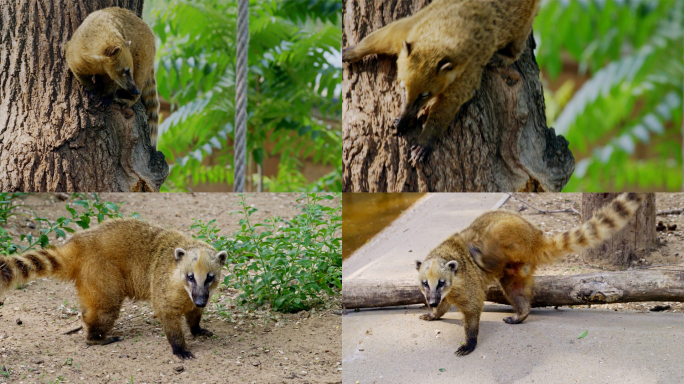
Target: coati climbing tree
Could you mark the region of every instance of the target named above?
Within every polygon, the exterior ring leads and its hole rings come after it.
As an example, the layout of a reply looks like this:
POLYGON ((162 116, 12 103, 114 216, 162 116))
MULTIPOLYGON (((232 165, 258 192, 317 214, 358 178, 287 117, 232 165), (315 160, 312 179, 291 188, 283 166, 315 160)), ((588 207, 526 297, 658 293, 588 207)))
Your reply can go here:
MULTIPOLYGON (((343 187, 345 192, 466 191, 560 191, 574 171, 574 159, 567 146, 567 141, 546 126, 544 99, 539 73, 533 53, 535 42, 531 35, 524 53, 510 68, 486 68, 480 89, 471 101, 462 106, 448 130, 435 144, 432 153, 426 162, 414 168, 409 163, 410 146, 415 139, 411 134, 405 137, 397 136, 393 124, 401 106, 400 86, 396 81, 396 57, 372 55, 356 63, 344 63, 343 92, 343 187)), ((368 34, 397 19, 415 13, 431 0, 344 0, 343 48, 355 44, 368 34)))
POLYGON ((69 70, 64 55, 64 45, 88 14, 99 9, 114 6, 128 8, 140 16, 144 0, 0 0, 0 138, 0 191, 157 191, 168 175, 168 167, 161 152, 153 152, 150 143, 145 109, 139 101, 131 113, 114 103, 107 107, 102 106, 97 97, 87 95, 69 70))
MULTIPOLYGON (((657 248, 655 194, 647 193, 641 206, 623 229, 597 247, 582 251, 582 257, 587 263, 613 269, 623 269, 629 267, 635 262, 642 258, 648 259, 648 255, 657 248)), ((614 199, 619 194, 615 193, 583 193, 581 211, 583 223, 589 220, 597 209, 614 199)))

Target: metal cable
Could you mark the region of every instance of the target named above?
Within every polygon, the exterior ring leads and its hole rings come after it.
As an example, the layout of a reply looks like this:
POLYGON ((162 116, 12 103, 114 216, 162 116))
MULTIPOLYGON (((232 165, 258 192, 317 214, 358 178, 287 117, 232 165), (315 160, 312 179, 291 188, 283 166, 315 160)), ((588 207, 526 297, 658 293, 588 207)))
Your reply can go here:
POLYGON ((247 83, 248 65, 247 61, 249 37, 249 14, 248 12, 249 0, 239 0, 238 7, 237 37, 236 80, 235 124, 234 157, 234 192, 245 192, 246 145, 247 102, 247 83))

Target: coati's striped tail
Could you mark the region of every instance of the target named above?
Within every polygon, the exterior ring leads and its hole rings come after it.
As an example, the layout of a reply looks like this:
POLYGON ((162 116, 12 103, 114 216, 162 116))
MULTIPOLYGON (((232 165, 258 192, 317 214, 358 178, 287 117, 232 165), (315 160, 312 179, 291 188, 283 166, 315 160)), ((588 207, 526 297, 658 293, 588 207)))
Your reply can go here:
POLYGON ((623 228, 638 209, 643 199, 643 195, 632 193, 625 193, 620 195, 613 200, 596 211, 591 218, 580 226, 571 230, 546 238, 546 243, 544 247, 543 257, 550 261, 554 258, 568 254, 578 252, 586 248, 590 248, 598 245, 605 240, 612 236, 623 228))
POLYGON ((148 117, 148 122, 151 145, 154 149, 156 149, 159 119, 159 109, 160 105, 158 100, 157 85, 154 75, 154 70, 152 70, 151 78, 145 85, 142 91, 141 98, 146 109, 146 113, 148 117))
POLYGON ((54 247, 49 249, 33 250, 17 255, 0 257, 0 296, 5 291, 18 284, 25 283, 40 277, 50 276, 60 272, 64 269, 64 264, 61 258, 60 252, 54 247))

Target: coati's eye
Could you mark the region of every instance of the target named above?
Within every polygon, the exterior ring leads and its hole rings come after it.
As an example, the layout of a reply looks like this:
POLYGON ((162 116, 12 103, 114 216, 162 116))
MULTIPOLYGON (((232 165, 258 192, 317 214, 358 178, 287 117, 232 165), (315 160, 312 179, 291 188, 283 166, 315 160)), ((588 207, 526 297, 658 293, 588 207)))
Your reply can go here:
POLYGON ((130 75, 130 69, 128 68, 124 68, 123 72, 127 75, 130 75))
POLYGON ((430 92, 423 92, 425 93, 421 93, 420 96, 422 99, 427 98, 430 94, 430 92))
POLYGON ((427 288, 428 287, 429 287, 428 281, 426 280, 422 282, 423 286, 427 288))
POLYGON ((437 288, 442 288, 445 284, 444 280, 439 280, 438 283, 437 288))
POLYGON ((191 282, 194 282, 195 281, 194 276, 193 274, 188 274, 187 276, 187 280, 191 282))
POLYGON ((207 277, 205 281, 205 284, 209 284, 213 281, 214 277, 215 276, 209 275, 207 275, 207 277))

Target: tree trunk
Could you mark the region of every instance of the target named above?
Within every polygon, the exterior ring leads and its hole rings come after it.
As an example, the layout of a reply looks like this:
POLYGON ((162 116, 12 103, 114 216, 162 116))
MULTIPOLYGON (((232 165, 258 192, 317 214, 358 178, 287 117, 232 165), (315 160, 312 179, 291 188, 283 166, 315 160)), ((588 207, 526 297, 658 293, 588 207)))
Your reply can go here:
POLYGON ((158 191, 168 174, 168 167, 162 153, 151 149, 147 121, 142 101, 135 104, 132 112, 113 103, 105 109, 97 97, 87 95, 69 69, 65 59, 64 45, 88 14, 102 8, 117 6, 129 9, 141 16, 144 0, 0 0, 0 167, 0 191, 158 191))
MULTIPOLYGON (((562 276, 536 276, 531 303, 532 307, 618 303, 652 301, 671 301, 684 302, 684 271, 662 270, 634 270, 628 271, 562 276)), ((343 304, 347 309, 380 307, 419 304, 425 303, 424 297, 420 291, 417 279, 405 279, 390 281, 362 280, 352 279, 344 282, 343 289, 343 304)), ((499 286, 491 286, 487 293, 487 300, 495 303, 509 304, 499 286)))
MULTIPOLYGON (((584 250, 581 255, 586 263, 612 269, 623 269, 642 258, 646 258, 657 246, 656 226, 655 219, 655 194, 647 193, 642 204, 625 228, 595 248, 584 250)), ((598 208, 611 201, 619 194, 615 193, 583 193, 581 211, 583 223, 590 219, 598 208)))
MULTIPOLYGON (((546 126, 544 98, 538 68, 532 51, 535 46, 534 38, 530 35, 526 50, 519 60, 507 69, 486 68, 480 89, 472 100, 461 107, 450 127, 434 145, 432 153, 425 163, 412 167, 408 160, 412 137, 398 137, 392 124, 401 107, 400 87, 396 80, 396 57, 372 55, 361 61, 344 65, 343 92, 343 183, 345 192, 467 191, 472 192, 516 191, 560 191, 569 179, 574 169, 574 158, 568 147, 568 142, 546 126)), ((343 48, 355 44, 368 34, 399 18, 413 14, 427 4, 430 0, 345 0, 343 34, 343 48)))

